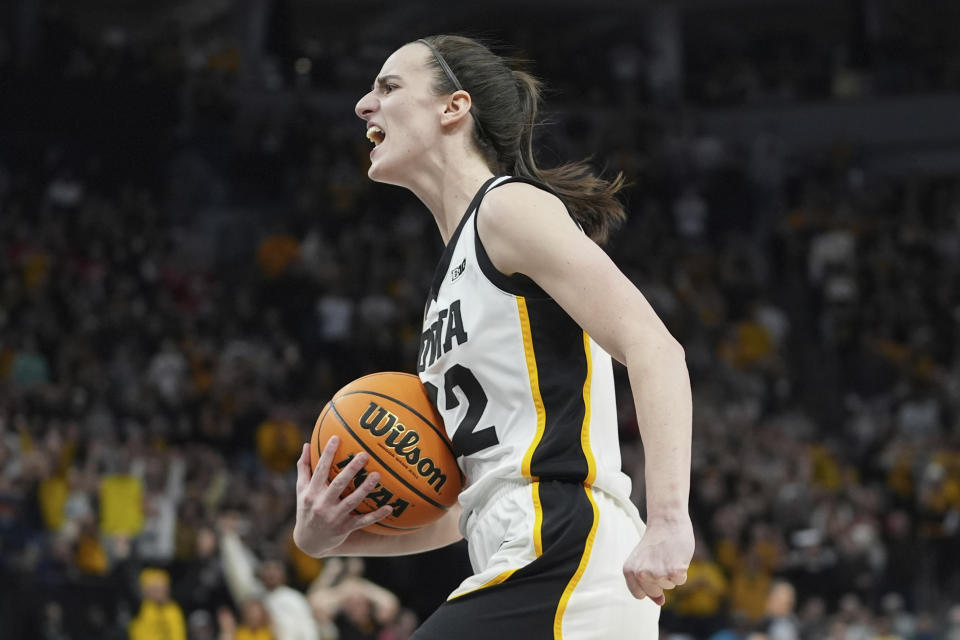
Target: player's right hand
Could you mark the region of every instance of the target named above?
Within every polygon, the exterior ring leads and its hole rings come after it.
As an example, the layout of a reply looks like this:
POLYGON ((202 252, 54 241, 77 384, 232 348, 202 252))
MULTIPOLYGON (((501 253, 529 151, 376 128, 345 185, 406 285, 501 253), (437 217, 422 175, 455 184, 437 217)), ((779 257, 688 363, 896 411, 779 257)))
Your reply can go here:
POLYGON ((369 513, 359 515, 353 512, 366 495, 375 489, 380 477, 377 472, 371 472, 365 479, 362 484, 345 497, 340 497, 369 459, 368 453, 359 453, 331 481, 327 481, 339 443, 338 437, 334 436, 326 443, 314 472, 311 476, 309 444, 305 444, 297 464, 297 512, 293 538, 298 547, 309 555, 318 557, 331 551, 342 544, 353 531, 370 525, 391 514, 393 508, 385 506, 369 513))
POLYGON ((623 572, 628 589, 636 598, 641 599, 649 596, 657 605, 663 606, 665 602, 664 591, 686 583, 687 573, 693 554, 695 542, 692 524, 685 509, 668 518, 649 518, 645 531, 638 544, 624 563, 623 572))

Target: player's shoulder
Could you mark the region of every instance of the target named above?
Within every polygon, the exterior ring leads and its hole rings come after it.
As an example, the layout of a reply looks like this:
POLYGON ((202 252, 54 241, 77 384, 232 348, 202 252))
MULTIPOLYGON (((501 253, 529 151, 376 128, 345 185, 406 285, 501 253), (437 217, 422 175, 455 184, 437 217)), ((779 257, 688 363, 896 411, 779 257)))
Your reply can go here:
POLYGON ((500 271, 507 274, 522 273, 537 281, 537 275, 545 265, 551 264, 551 255, 572 243, 581 233, 560 198, 547 190, 526 182, 508 182, 489 191, 478 209, 476 223, 478 239, 493 265, 500 271))
POLYGON ((565 206, 558 196, 553 193, 544 185, 542 186, 531 182, 519 181, 509 181, 491 188, 485 195, 481 204, 481 209, 505 209, 509 210, 521 207, 532 206, 557 209, 565 212, 565 206))
POLYGON ((512 181, 495 187, 486 193, 478 209, 478 226, 488 232, 512 232, 547 222, 559 216, 569 219, 566 207, 559 197, 545 188, 528 182, 512 181))

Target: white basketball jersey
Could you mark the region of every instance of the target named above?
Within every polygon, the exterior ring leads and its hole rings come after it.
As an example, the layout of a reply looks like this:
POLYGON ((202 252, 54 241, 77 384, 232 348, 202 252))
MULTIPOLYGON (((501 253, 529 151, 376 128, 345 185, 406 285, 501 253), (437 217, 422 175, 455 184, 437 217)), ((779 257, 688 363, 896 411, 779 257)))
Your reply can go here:
POLYGON ((525 275, 507 276, 494 268, 477 236, 477 210, 485 192, 508 182, 523 181, 545 189, 542 185, 520 178, 502 177, 489 180, 477 193, 448 244, 437 267, 426 307, 418 361, 418 372, 442 417, 466 480, 460 499, 465 517, 484 503, 503 481, 561 480, 594 486, 622 500, 629 501, 630 483, 621 468, 613 373, 611 359, 547 294, 525 275))

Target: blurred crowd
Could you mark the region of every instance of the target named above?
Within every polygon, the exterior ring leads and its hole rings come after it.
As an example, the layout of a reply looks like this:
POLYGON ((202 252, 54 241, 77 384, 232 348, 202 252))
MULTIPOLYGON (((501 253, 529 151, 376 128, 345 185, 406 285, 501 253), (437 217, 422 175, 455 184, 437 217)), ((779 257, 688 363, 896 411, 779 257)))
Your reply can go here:
MULTIPOLYGON (((366 180, 367 143, 353 114, 319 115, 308 101, 252 109, 237 92, 239 55, 223 43, 155 46, 85 40, 53 16, 41 68, 59 80, 36 92, 62 99, 65 85, 77 99, 72 121, 33 127, 0 126, 0 617, 5 637, 175 639, 404 638, 469 571, 460 545, 417 558, 318 561, 301 554, 292 542, 295 460, 327 398, 342 384, 372 370, 413 370, 424 295, 441 246, 429 215, 408 194, 366 180)), ((590 110, 559 109, 539 138, 550 159, 592 156, 627 176, 629 220, 607 248, 684 345, 695 392, 694 467, 690 503, 699 541, 687 584, 671 593, 662 617, 665 638, 894 640, 960 639, 960 572, 951 558, 960 544, 960 335, 960 178, 946 176, 874 175, 855 149, 840 145, 797 157, 770 131, 741 146, 701 130, 694 115, 639 108, 612 122, 590 110)), ((624 371, 617 369, 624 465, 643 509, 643 456, 624 371)), ((327 79, 359 95, 380 66, 342 68, 327 79), (354 73, 365 76, 358 87, 343 81, 354 73)), ((617 46, 615 39, 585 65, 562 81, 585 83, 617 46)), ((0 77, 27 84, 0 45, 0 77)), ((30 115, 8 102, 6 114, 30 115)))
POLYGON ((772 4, 752 11, 747 19, 737 12, 707 11, 700 20, 692 19, 687 40, 696 44, 687 48, 688 61, 685 87, 687 97, 699 103, 719 106, 770 103, 788 104, 800 100, 845 100, 960 90, 960 49, 948 25, 960 19, 957 5, 947 0, 935 0, 921 4, 900 0, 857 0, 850 2, 825 4, 818 8, 819 14, 811 19, 811 5, 772 4))

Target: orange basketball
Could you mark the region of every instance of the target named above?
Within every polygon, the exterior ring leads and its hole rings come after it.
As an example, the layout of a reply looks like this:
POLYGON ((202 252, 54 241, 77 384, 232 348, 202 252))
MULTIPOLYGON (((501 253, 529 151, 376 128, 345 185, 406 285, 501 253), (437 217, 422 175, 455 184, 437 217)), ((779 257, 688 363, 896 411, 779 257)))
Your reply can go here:
POLYGON ((345 495, 361 484, 369 472, 378 471, 381 481, 357 507, 357 512, 366 513, 386 505, 394 506, 394 514, 364 529, 374 533, 389 535, 409 533, 440 518, 456 501, 462 487, 462 476, 441 419, 416 375, 394 372, 382 372, 361 377, 340 389, 321 412, 311 438, 311 469, 315 469, 323 448, 331 436, 338 435, 340 443, 328 477, 332 480, 359 452, 367 452, 370 458, 363 471, 354 478, 345 495))

